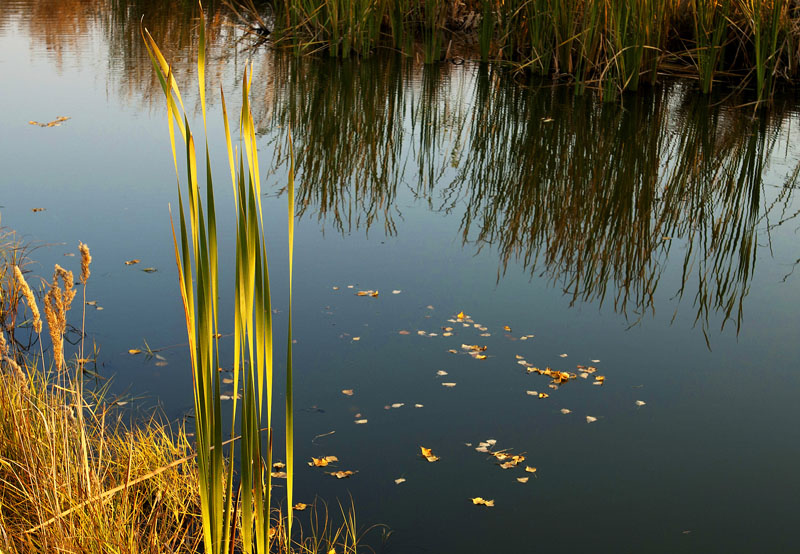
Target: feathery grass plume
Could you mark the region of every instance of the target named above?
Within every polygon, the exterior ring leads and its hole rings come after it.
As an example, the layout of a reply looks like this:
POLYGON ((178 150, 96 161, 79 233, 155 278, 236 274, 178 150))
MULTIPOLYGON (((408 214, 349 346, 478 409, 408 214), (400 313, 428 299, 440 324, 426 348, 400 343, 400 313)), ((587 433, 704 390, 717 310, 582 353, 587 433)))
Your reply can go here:
POLYGON ((89 248, 85 243, 79 242, 79 249, 81 256, 81 273, 80 282, 85 286, 90 276, 90 266, 92 259, 89 248))
POLYGON ((32 290, 26 281, 19 267, 15 265, 14 268, 15 276, 17 284, 26 300, 31 311, 33 319, 33 327, 37 334, 41 333, 42 327, 42 323, 40 314, 33 291, 32 290))
POLYGON ((44 301, 45 305, 45 313, 53 346, 54 361, 57 369, 63 369, 65 365, 63 349, 63 336, 66 330, 66 313, 70 308, 75 295, 73 274, 56 263, 51 284, 44 301), (63 283, 64 289, 62 290, 58 283, 59 277, 63 283))
POLYGON ((1 328, 0 331, 0 361, 7 356, 9 349, 7 342, 5 338, 5 334, 1 328))

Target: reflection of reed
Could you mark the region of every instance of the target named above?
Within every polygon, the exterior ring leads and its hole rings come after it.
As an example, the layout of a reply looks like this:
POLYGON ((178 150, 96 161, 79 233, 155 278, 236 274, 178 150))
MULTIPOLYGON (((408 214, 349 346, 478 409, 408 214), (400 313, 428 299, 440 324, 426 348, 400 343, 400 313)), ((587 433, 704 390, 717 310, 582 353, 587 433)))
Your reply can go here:
MULTIPOLYGON (((685 93, 680 86, 667 87, 647 96, 624 98, 622 106, 605 105, 592 98, 574 96, 560 88, 525 89, 485 67, 458 73, 437 67, 412 68, 393 57, 376 61, 312 64, 284 60, 271 108, 275 124, 292 126, 303 148, 298 164, 303 176, 298 202, 303 214, 314 213, 343 232, 382 223, 387 233, 395 232, 397 186, 404 180, 417 185, 411 191, 435 209, 461 210, 463 242, 482 248, 488 244, 499 252, 501 273, 513 259, 534 273, 543 272, 575 301, 613 302, 614 308, 636 320, 655 307, 655 295, 670 255, 683 256, 679 295, 692 294, 698 322, 706 333, 713 313, 739 327, 755 263, 758 226, 770 208, 762 205, 764 169, 774 149, 783 109, 772 112, 773 121, 760 120, 685 93)), ((790 189, 786 186, 777 201, 787 200, 790 189)))
MULTIPOLYGON (((197 39, 195 31, 200 13, 197 2, 175 2, 159 0, 17 0, 13 2, 0 2, 0 26, 14 25, 30 38, 32 51, 53 52, 57 69, 61 71, 66 53, 79 59, 97 54, 90 49, 96 44, 94 38, 101 37, 103 46, 107 49, 108 77, 121 96, 139 98, 145 103, 154 102, 161 109, 163 95, 144 46, 140 31, 140 22, 165 46, 165 53, 172 62, 176 78, 180 81, 193 81, 196 70, 197 39)), ((207 73, 213 82, 218 82, 227 62, 235 55, 237 32, 219 0, 205 1, 208 56, 207 73)))

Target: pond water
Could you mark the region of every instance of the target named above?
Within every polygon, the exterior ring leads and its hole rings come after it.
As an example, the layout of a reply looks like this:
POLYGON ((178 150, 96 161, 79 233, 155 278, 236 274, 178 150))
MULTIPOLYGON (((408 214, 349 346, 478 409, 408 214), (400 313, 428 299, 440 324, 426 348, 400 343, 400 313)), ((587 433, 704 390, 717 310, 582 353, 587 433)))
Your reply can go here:
MULTIPOLYGON (((299 159, 294 281, 296 457, 335 455, 355 476, 337 481, 316 468, 298 467, 295 499, 354 502, 359 525, 386 524, 392 533, 384 545, 376 531, 367 542, 384 552, 782 552, 800 549, 800 539, 790 527, 800 491, 797 475, 800 374, 797 214, 798 116, 795 103, 782 99, 758 118, 731 99, 700 97, 690 83, 674 83, 608 104, 477 64, 423 66, 385 54, 364 60, 295 59, 263 46, 254 50, 218 8, 209 9, 209 91, 223 87, 232 109, 248 59, 253 62, 253 101, 258 130, 279 345, 287 307, 286 130, 291 127, 299 159), (502 470, 493 456, 474 450, 486 439, 527 459, 517 467, 502 470), (529 371, 523 363, 581 374, 578 365, 598 368, 553 390, 548 377, 529 371), (463 344, 486 346, 486 360, 470 356, 463 344), (419 446, 431 447, 440 460, 430 464, 419 456, 419 446), (468 501, 478 496, 496 501, 491 509, 468 501), (381 291, 375 299, 354 294, 369 289, 381 291)), ((30 270, 47 280, 54 262, 78 269, 77 241, 90 245, 94 259, 87 327, 99 350, 97 372, 143 411, 157 403, 174 420, 191 412, 192 398, 184 322, 174 263, 168 207, 177 197, 162 96, 138 34, 140 17, 173 60, 188 110, 201 119, 193 91, 196 12, 179 4, 146 1, 4 0, 0 5, 0 212, 3 224, 34 248, 30 270), (71 118, 49 129, 29 124, 61 116, 71 118), (148 344, 161 358, 127 354, 148 344)), ((233 197, 224 185, 218 192, 223 282, 231 283, 233 197)), ((209 144, 223 184, 227 170, 217 91, 209 100, 209 144)), ((222 333, 232 333, 232 314, 223 300, 222 333)), ((282 411, 282 388, 277 386, 275 413, 282 411)))

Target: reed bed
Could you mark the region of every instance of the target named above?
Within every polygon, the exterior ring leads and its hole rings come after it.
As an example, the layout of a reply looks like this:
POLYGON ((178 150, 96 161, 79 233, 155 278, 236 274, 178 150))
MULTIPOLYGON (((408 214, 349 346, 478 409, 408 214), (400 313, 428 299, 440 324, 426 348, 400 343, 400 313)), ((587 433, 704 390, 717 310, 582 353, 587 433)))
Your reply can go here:
MULTIPOLYGON (((579 93, 588 87, 601 91, 605 99, 613 99, 622 91, 636 91, 642 82, 652 84, 666 74, 696 78, 702 91, 709 93, 717 82, 752 85, 758 104, 768 99, 779 82, 792 83, 798 76, 798 56, 800 52, 800 2, 792 0, 542 0, 306 0, 299 1, 277 0, 273 5, 274 44, 290 46, 296 53, 326 52, 333 57, 366 56, 380 48, 392 48, 410 55, 419 55, 426 64, 452 57, 452 44, 468 42, 476 45, 475 52, 485 61, 504 62, 518 69, 572 83, 579 93)), ((249 0, 244 9, 258 14, 260 8, 249 0)))

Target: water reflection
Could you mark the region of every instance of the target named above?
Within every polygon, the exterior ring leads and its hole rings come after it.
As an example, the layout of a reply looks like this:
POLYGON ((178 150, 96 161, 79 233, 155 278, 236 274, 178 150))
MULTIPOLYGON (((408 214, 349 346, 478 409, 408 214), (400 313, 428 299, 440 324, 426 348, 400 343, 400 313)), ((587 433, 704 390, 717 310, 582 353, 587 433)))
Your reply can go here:
POLYGON ((297 165, 302 174, 301 211, 344 232, 381 225, 388 234, 395 231, 397 186, 407 186, 433 209, 457 213, 461 219, 462 241, 479 250, 490 245, 499 255, 499 279, 511 263, 521 263, 533 276, 543 274, 576 302, 610 303, 634 323, 656 308, 657 289, 670 261, 681 266, 680 287, 663 293, 692 298, 696 321, 708 338, 709 329, 731 323, 738 332, 756 260, 758 238, 769 230, 764 224, 771 212, 788 203, 796 174, 785 176, 777 194, 765 195, 765 176, 772 157, 780 154, 787 140, 782 120, 790 115, 789 106, 779 106, 767 117, 757 119, 716 99, 699 98, 680 85, 666 86, 645 95, 626 97, 621 105, 608 105, 543 84, 522 86, 500 72, 478 66, 464 70, 446 66, 413 67, 394 57, 375 62, 305 64, 295 61, 274 64, 279 73, 268 110, 269 126, 292 127, 301 146, 297 165))
MULTIPOLYGON (((603 104, 588 96, 577 98, 547 82, 519 84, 514 77, 484 66, 422 65, 392 55, 365 60, 304 60, 265 50, 247 50, 239 40, 241 35, 219 1, 207 6, 208 82, 233 83, 247 57, 254 56, 254 111, 264 139, 272 145, 274 168, 285 164, 285 130, 292 126, 298 148, 298 211, 341 233, 368 232, 375 227, 390 235, 398 232, 402 194, 409 192, 431 209, 459 217, 461 241, 476 251, 489 247, 499 255, 498 278, 513 264, 522 264, 532 276, 543 275, 575 302, 608 303, 635 322, 656 308, 658 286, 669 267, 680 267, 680 285, 659 295, 690 298, 702 331, 730 323, 738 331, 755 266, 759 237, 768 236, 770 216, 788 206, 796 175, 780 176, 777 191, 764 181, 771 161, 787 148, 787 129, 794 105, 777 100, 769 114, 758 120, 718 99, 701 97, 682 85, 666 85, 644 95, 623 97, 621 105, 603 104)), ((108 76, 119 96, 163 110, 161 93, 139 35, 141 17, 171 59, 179 82, 194 82, 196 3, 149 0, 13 0, 0 3, 0 29, 12 25, 31 37, 31 52, 46 49, 60 65, 65 51, 80 55, 97 35, 107 52, 108 76)))

